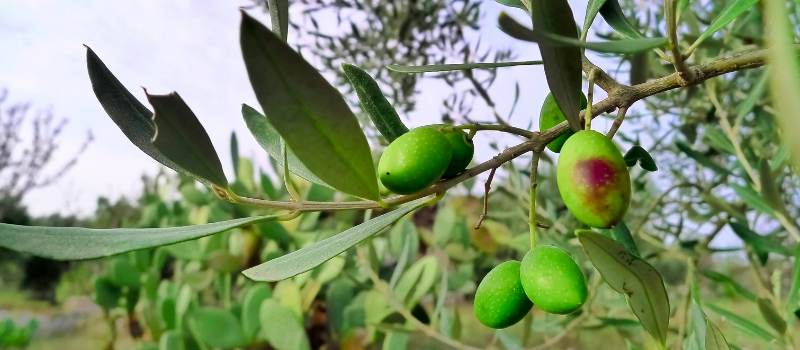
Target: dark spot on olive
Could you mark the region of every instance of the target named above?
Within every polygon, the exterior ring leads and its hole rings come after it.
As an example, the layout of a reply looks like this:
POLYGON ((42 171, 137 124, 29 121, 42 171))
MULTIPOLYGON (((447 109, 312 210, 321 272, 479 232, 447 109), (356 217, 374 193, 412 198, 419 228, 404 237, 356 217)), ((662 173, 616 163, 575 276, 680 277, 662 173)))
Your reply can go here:
POLYGON ((390 172, 386 172, 386 175, 390 175, 390 172))

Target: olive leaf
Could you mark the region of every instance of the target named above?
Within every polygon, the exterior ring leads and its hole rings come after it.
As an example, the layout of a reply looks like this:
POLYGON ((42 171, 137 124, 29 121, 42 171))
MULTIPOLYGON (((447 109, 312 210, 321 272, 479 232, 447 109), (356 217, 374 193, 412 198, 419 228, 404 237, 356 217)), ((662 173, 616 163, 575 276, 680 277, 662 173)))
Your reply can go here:
POLYGON ((779 313, 775 307, 771 300, 764 298, 758 298, 757 304, 760 312, 768 324, 781 335, 785 334, 787 327, 787 323, 779 313))
POLYGON ((250 81, 257 98, 267 118, 299 159, 312 173, 339 191, 372 200, 380 200, 377 178, 368 142, 358 121, 339 92, 312 66, 295 51, 256 20, 242 11, 240 36, 242 52, 250 81))
POLYGON ((517 22, 510 17, 501 13, 499 20, 500 29, 509 35, 517 39, 557 47, 578 47, 604 53, 636 53, 663 46, 668 42, 668 38, 641 38, 612 41, 598 42, 586 42, 579 39, 547 32, 543 31, 531 30, 517 22))
POLYGON ((234 130, 231 134, 230 142, 231 156, 232 162, 234 169, 234 173, 238 175, 239 159, 239 152, 237 136, 234 130))
POLYGON ((767 74, 763 74, 753 86, 747 96, 739 105, 737 109, 737 113, 735 119, 735 128, 738 128, 746 115, 752 110, 754 106, 758 103, 766 89, 766 85, 768 76, 767 74))
POLYGON ((399 300, 408 308, 413 308, 426 293, 432 288, 436 281, 436 277, 438 269, 438 264, 436 258, 432 256, 427 256, 414 263, 401 277, 394 290, 394 296, 399 300))
POLYGON ((518 62, 497 62, 475 63, 453 64, 426 65, 420 66, 387 65, 386 68, 392 71, 404 73, 422 73, 431 72, 454 71, 458 71, 476 69, 491 69, 503 67, 507 67, 527 65, 541 65, 543 61, 520 61, 518 62))
POLYGON ((633 255, 622 245, 612 239, 601 234, 586 230, 579 230, 575 232, 583 248, 590 260, 611 287, 617 292, 625 295, 632 310, 649 334, 661 344, 665 345, 670 314, 669 301, 661 276, 650 264, 640 258, 633 255))
POLYGON ((677 148, 688 156, 704 166, 720 174, 731 175, 732 173, 727 169, 714 162, 701 153, 693 149, 692 146, 681 141, 678 141, 675 143, 677 148))
POLYGON ((689 52, 693 51, 701 42, 726 26, 745 11, 758 3, 758 0, 731 0, 722 10, 706 29, 695 41, 690 47, 689 52))
MULTIPOLYGON (((262 148, 263 149, 283 168, 284 164, 281 148, 281 139, 280 135, 272 126, 267 118, 249 105, 242 104, 242 114, 248 129, 262 148)), ((289 171, 310 182, 332 188, 332 187, 320 179, 309 170, 297 157, 291 148, 286 147, 287 153, 289 171)))
POLYGON ((151 141, 155 133, 155 126, 152 120, 153 113, 133 96, 111 72, 90 47, 86 46, 86 56, 88 72, 94 94, 108 115, 130 141, 146 154, 163 165, 178 172, 192 177, 207 186, 212 183, 208 180, 194 175, 174 162, 159 151, 151 141))
POLYGON ((0 246, 26 253, 55 260, 77 260, 98 258, 131 251, 177 243, 211 235, 235 228, 277 219, 279 216, 272 215, 236 219, 232 220, 208 224, 179 227, 139 229, 125 228, 111 229, 94 229, 74 227, 47 227, 0 224, 0 246))
POLYGON ((647 81, 648 76, 649 72, 649 52, 642 52, 632 55, 630 62, 630 85, 636 85, 641 84, 647 81))
POLYGON ((272 25, 272 30, 274 34, 285 42, 288 40, 288 14, 289 0, 268 0, 268 5, 270 12, 270 17, 272 25))
POLYGON ((624 222, 621 222, 611 229, 606 229, 592 228, 593 231, 600 233, 608 237, 613 239, 624 246, 632 255, 639 257, 640 255, 639 251, 627 226, 624 222))
POLYGON ((729 138, 721 131, 708 125, 705 129, 705 133, 704 142, 709 145, 719 150, 727 152, 729 154, 735 154, 737 153, 733 144, 729 138))
POLYGON ((228 184, 220 160, 206 131, 195 115, 188 106, 175 91, 166 95, 151 95, 145 91, 148 100, 154 108, 153 120, 156 128, 152 141, 153 145, 166 157, 193 174, 205 179, 222 188, 227 188, 228 184))
POLYGON ((757 297, 751 292, 747 289, 739 284, 729 277, 720 273, 714 271, 708 270, 698 270, 701 274, 713 281, 730 287, 739 294, 746 299, 754 302, 757 301, 757 297))
POLYGON ((612 28, 619 33, 629 38, 642 38, 643 36, 636 28, 633 24, 630 23, 621 8, 619 4, 618 0, 607 0, 600 8, 599 13, 612 28))
POLYGON ((299 274, 318 266, 343 252, 367 238, 381 231, 407 214, 425 205, 427 199, 422 199, 407 204, 390 212, 356 226, 334 236, 315 243, 303 248, 243 271, 244 275, 256 281, 279 281, 299 274))
POLYGON ((705 340, 707 336, 707 318, 705 314, 698 304, 693 299, 689 309, 690 315, 689 319, 690 323, 690 327, 688 329, 688 335, 684 341, 684 349, 689 350, 705 350, 705 340))
POLYGON ((634 145, 624 156, 624 159, 628 167, 634 167, 638 162, 642 169, 652 172, 659 170, 653 158, 645 149, 638 145, 634 145))
POLYGON ((770 215, 774 215, 774 210, 765 201, 762 196, 749 186, 740 186, 735 184, 731 184, 731 186, 744 203, 746 203, 750 207, 760 212, 770 215))
POLYGON ((786 210, 778 188, 775 183, 775 178, 772 176, 772 172, 768 160, 765 158, 761 158, 759 165, 759 174, 761 186, 761 195, 769 206, 776 212, 781 213, 785 213, 786 210))
POLYGON ((678 23, 684 11, 689 7, 690 1, 691 0, 678 0, 678 2, 676 10, 676 24, 678 23))
POLYGON ((521 9, 527 12, 528 12, 528 10, 522 2, 523 1, 517 0, 494 0, 498 3, 509 7, 513 7, 521 9))
POLYGON ((785 246, 766 237, 760 235, 752 231, 745 225, 738 222, 733 221, 728 223, 729 225, 736 235, 740 237, 745 243, 751 246, 756 250, 763 253, 775 253, 787 256, 793 256, 793 250, 785 246))
POLYGON ((366 72, 359 67, 343 62, 342 67, 361 103, 362 108, 370 118, 378 130, 390 143, 405 133, 409 130, 400 119, 399 115, 390 102, 388 101, 375 80, 366 72))
POLYGON ((729 350, 731 349, 727 342, 727 341, 720 329, 713 323, 709 319, 706 326, 705 347, 706 350, 729 350))
MULTIPOLYGON (((579 113, 582 84, 582 66, 581 51, 578 47, 570 46, 555 46, 548 42, 539 44, 539 48, 549 89, 564 114, 572 129, 576 132, 582 130, 579 113)), ((577 39, 576 27, 572 11, 567 0, 532 0, 531 2, 534 31, 550 33, 570 38, 577 39)), ((499 22, 518 28, 525 28, 514 21, 504 13, 501 12, 499 22)))
POLYGON ((583 27, 581 33, 581 38, 585 39, 588 33, 588 31, 597 15, 601 7, 605 4, 606 0, 589 0, 587 7, 585 19, 583 27))
POLYGON ((777 340, 774 335, 755 324, 747 319, 733 313, 715 305, 711 304, 705 304, 706 308, 723 317, 745 332, 760 338, 768 342, 776 341, 777 340))
POLYGON ((709 191, 703 191, 700 195, 702 200, 711 207, 713 211, 721 213, 726 213, 739 220, 746 222, 747 219, 744 213, 740 210, 734 207, 729 203, 723 199, 718 197, 709 191))

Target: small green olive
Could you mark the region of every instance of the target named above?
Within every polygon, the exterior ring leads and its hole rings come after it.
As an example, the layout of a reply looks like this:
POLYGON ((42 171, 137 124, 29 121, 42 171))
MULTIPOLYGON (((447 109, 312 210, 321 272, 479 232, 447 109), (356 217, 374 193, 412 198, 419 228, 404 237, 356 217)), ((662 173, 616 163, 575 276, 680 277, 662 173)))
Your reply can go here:
MULTIPOLYGON (((447 169, 442 177, 444 179, 452 178, 464 171, 471 161, 474 154, 474 145, 472 140, 468 139, 468 134, 462 130, 458 129, 451 132, 443 133, 452 146, 453 155, 447 169)), ((442 124, 432 124, 424 127, 439 129, 448 125, 442 124)))
POLYGON ((628 209, 631 197, 631 185, 628 169, 622 155, 612 140, 597 132, 589 130, 582 130, 568 139, 563 148, 558 161, 557 172, 557 181, 559 190, 565 204, 575 216, 579 220, 589 226, 597 228, 612 228, 622 220, 628 209))
MULTIPOLYGON (((552 93, 547 95, 541 109, 539 122, 540 130, 543 131, 548 129, 566 120, 565 115, 556 103, 552 93)), ((571 128, 568 131, 549 143, 547 146, 550 150, 556 153, 559 153, 567 139, 575 133, 571 128)), ((587 106, 587 100, 583 92, 581 95, 581 109, 585 109, 587 106)))
POLYGON ((520 321, 532 308, 533 304, 525 294, 520 279, 520 261, 507 261, 493 268, 483 279, 477 289, 474 304, 474 308, 477 319, 486 326, 497 329, 508 327, 520 321))
POLYGON ((381 157, 378 167, 381 183, 388 189, 395 193, 402 194, 413 194, 431 185, 442 177, 449 165, 453 154, 452 147, 447 138, 439 131, 433 128, 422 127, 411 130, 394 140, 386 149, 381 157))
POLYGON ((546 312, 556 314, 568 314, 580 309, 586 300, 588 292, 584 276, 580 268, 569 255, 557 248, 549 246, 537 246, 527 253, 522 262, 520 269, 521 283, 528 298, 541 309, 546 312))

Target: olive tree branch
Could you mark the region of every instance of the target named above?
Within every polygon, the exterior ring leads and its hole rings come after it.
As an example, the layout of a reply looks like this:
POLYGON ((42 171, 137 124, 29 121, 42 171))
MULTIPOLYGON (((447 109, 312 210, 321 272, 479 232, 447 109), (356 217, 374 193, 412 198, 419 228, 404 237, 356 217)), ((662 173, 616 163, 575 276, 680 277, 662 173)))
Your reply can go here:
MULTIPOLYGON (((591 112, 591 117, 620 108, 627 108, 637 101, 653 95, 681 87, 698 84, 704 81, 721 75, 746 69, 758 68, 766 64, 769 48, 728 57, 705 64, 688 67, 688 81, 677 72, 664 77, 633 86, 620 84, 584 57, 583 68, 585 72, 596 68, 595 83, 609 94, 607 98, 593 105, 591 112)), ((437 183, 413 195, 391 197, 384 201, 390 206, 394 206, 412 201, 433 194, 443 192, 462 182, 501 165, 531 151, 541 152, 547 144, 570 129, 568 123, 565 121, 542 132, 520 132, 519 135, 530 133, 529 140, 507 149, 488 161, 467 170, 455 178, 437 183)), ((215 191, 222 198, 233 203, 260 207, 303 212, 381 208, 380 203, 373 201, 326 202, 298 201, 294 202, 273 201, 241 197, 228 190, 227 196, 215 191)), ((587 111, 583 110, 579 116, 584 117, 587 111)), ((800 51, 800 44, 795 44, 795 49, 800 51)))

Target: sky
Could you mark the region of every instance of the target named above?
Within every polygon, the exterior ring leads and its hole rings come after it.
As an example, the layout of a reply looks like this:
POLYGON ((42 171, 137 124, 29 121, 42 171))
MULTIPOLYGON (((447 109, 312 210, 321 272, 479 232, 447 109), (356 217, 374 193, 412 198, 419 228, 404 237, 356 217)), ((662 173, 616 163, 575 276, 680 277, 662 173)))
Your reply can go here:
MULTIPOLYGON (((177 91, 193 110, 208 132, 229 177, 233 177, 229 146, 230 132, 237 132, 242 156, 254 157, 256 163, 266 167, 267 157, 249 134, 240 115, 240 103, 258 106, 249 83, 238 45, 239 7, 252 5, 249 1, 158 1, 154 0, 128 1, 77 0, 68 2, 49 0, 25 1, 0 1, 0 45, 6 54, 0 55, 0 86, 9 90, 8 102, 31 102, 33 110, 51 109, 57 118, 69 118, 69 123, 59 141, 60 147, 52 163, 51 171, 75 154, 85 139, 88 129, 94 136, 94 140, 73 169, 53 186, 29 192, 24 201, 33 215, 41 215, 57 212, 84 216, 92 214, 98 195, 116 198, 122 195, 135 196, 141 188, 141 174, 156 174, 160 166, 130 143, 105 113, 93 94, 86 70, 84 43, 92 48, 122 83, 147 106, 142 87, 157 95, 177 91)), ((513 102, 514 82, 524 75, 520 83, 522 94, 514 119, 523 128, 536 117, 547 90, 542 68, 529 66, 501 70, 497 81, 490 92, 504 114, 513 102)), ((496 27, 496 17, 504 8, 521 19, 524 13, 487 0, 484 5, 482 40, 497 48, 513 47, 520 60, 539 59, 536 46, 509 38, 496 27)), ((438 122, 444 89, 436 81, 422 82, 416 111, 404 117, 410 127, 438 122)), ((477 160, 482 162, 495 154, 481 146, 493 141, 511 145, 518 140, 495 135, 479 138, 477 160)), ((489 110, 479 102, 473 115, 480 120, 490 116, 489 110)), ((269 17, 259 9, 253 9, 250 14, 269 26, 269 17)), ((583 18, 582 5, 576 1, 576 18, 583 18)), ((30 136, 30 126, 26 125, 25 134, 30 136)))

